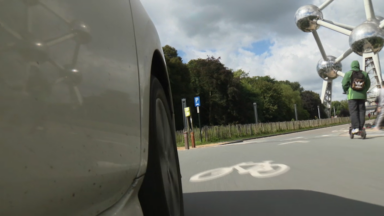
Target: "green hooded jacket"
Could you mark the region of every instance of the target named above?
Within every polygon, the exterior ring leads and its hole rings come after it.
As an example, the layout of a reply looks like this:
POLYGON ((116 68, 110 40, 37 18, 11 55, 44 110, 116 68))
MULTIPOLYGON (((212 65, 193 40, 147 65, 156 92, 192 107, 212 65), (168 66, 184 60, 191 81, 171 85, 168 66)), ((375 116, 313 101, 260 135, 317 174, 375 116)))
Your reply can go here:
POLYGON ((367 99, 367 91, 369 90, 370 86, 370 79, 368 75, 365 71, 362 71, 363 75, 364 73, 365 81, 365 85, 363 90, 361 91, 356 91, 351 88, 351 76, 353 71, 358 71, 360 70, 360 66, 358 60, 357 62, 356 60, 351 63, 351 71, 348 71, 344 76, 342 83, 343 90, 348 94, 348 100, 361 99, 367 99))

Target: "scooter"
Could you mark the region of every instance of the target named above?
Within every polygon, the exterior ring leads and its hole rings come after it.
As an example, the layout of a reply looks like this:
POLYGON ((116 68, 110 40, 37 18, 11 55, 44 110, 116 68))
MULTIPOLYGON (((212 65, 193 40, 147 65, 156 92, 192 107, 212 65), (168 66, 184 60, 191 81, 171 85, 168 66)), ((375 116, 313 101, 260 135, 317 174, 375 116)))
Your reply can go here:
POLYGON ((349 130, 350 139, 354 139, 354 135, 356 135, 360 136, 364 139, 366 139, 367 134, 366 133, 365 127, 357 133, 353 134, 352 131, 352 127, 350 127, 349 130))

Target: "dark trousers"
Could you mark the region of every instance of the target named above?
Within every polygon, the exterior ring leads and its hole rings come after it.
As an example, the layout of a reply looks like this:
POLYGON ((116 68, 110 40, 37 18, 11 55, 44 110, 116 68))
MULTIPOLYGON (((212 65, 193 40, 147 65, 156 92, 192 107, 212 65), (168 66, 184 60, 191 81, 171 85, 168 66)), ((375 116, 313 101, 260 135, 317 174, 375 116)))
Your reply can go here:
POLYGON ((348 101, 350 116, 352 124, 352 129, 359 128, 359 130, 362 130, 365 124, 365 112, 366 114, 365 100, 348 100, 348 101))

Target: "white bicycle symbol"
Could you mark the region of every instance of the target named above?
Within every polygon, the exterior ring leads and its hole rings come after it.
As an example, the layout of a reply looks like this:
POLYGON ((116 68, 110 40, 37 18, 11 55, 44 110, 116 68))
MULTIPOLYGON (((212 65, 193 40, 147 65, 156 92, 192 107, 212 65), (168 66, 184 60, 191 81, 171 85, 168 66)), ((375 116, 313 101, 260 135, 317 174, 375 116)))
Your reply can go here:
POLYGON ((200 182, 212 180, 222 177, 231 173, 235 168, 240 175, 249 174, 256 178, 268 178, 280 175, 286 172, 290 169, 287 165, 281 164, 271 164, 272 161, 265 161, 261 163, 247 162, 238 164, 234 166, 213 169, 202 172, 195 175, 190 178, 190 182, 200 182))

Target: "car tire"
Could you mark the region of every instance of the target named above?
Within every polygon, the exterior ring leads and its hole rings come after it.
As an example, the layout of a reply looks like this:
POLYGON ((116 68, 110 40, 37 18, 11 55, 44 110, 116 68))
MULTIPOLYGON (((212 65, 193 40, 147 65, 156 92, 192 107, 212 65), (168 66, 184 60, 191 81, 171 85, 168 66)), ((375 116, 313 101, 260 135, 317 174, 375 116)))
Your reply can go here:
POLYGON ((183 209, 183 204, 181 176, 175 137, 174 122, 171 114, 170 103, 167 98, 162 85, 156 77, 151 77, 150 109, 149 140, 148 160, 146 173, 139 194, 139 198, 143 212, 145 216, 159 215, 164 216, 181 216, 184 214, 183 209))

